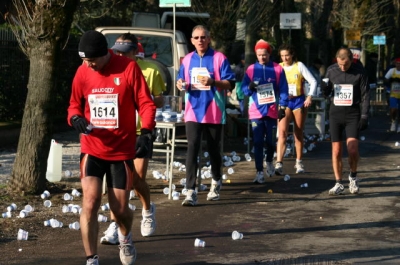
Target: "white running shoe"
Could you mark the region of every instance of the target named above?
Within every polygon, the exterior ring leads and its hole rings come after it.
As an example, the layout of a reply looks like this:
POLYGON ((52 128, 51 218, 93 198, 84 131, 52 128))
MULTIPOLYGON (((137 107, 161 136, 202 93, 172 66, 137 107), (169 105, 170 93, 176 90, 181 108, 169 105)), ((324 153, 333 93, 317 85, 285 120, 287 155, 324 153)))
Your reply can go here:
POLYGON ((150 213, 151 214, 147 215, 146 214, 147 211, 143 210, 142 213, 143 218, 141 222, 141 233, 143 237, 147 237, 152 235, 155 232, 156 226, 155 214, 156 210, 155 204, 152 202, 150 204, 150 213))
POLYGON ((112 222, 104 233, 105 234, 102 238, 101 236, 100 243, 102 244, 115 245, 119 244, 118 233, 117 228, 118 230, 118 225, 114 222, 112 222))
POLYGON ((122 265, 132 265, 135 263, 136 259, 136 250, 134 245, 132 241, 125 243, 119 245, 120 251, 120 258, 122 265))
POLYGON ((281 162, 277 162, 275 166, 275 174, 279 175, 283 175, 283 164, 281 162))
POLYGON ((338 183, 336 183, 334 187, 329 190, 329 195, 338 195, 343 194, 344 190, 344 188, 342 184, 338 183))
POLYGON ((359 188, 358 181, 359 181, 357 177, 353 179, 349 174, 349 189, 350 193, 355 194, 357 194, 359 192, 359 188))
POLYGON ((221 183, 220 179, 219 181, 214 181, 216 180, 212 179, 210 190, 208 194, 207 195, 207 200, 209 201, 213 200, 211 201, 219 200, 220 196, 221 183))
POLYGON ((300 173, 304 173, 305 172, 304 168, 304 164, 303 166, 302 162, 296 162, 295 166, 293 167, 296 168, 296 174, 300 173))
POLYGON ((275 171, 275 170, 274 166, 272 162, 267 162, 266 169, 266 174, 268 177, 272 177, 274 175, 275 171))
POLYGON ((391 132, 395 132, 396 130, 396 124, 397 123, 393 122, 391 124, 390 130, 391 132))
POLYGON ((189 189, 187 192, 187 193, 186 197, 182 203, 183 206, 195 206, 197 203, 197 196, 196 192, 192 189, 189 189))
POLYGON ((258 171, 256 174, 256 176, 253 181, 253 183, 256 183, 263 184, 265 180, 264 177, 264 175, 263 171, 258 171))
POLYGON ((96 254, 94 257, 87 260, 86 265, 99 265, 99 262, 98 257, 96 254))

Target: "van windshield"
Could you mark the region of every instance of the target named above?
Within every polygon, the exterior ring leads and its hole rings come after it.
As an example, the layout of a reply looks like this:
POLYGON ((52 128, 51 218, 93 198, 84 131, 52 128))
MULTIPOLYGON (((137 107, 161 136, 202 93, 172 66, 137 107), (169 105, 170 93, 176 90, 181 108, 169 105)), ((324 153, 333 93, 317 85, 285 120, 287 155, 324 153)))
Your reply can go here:
MULTIPOLYGON (((160 62, 170 68, 173 64, 172 51, 172 47, 171 38, 169 37, 156 36, 152 35, 140 34, 142 35, 135 35, 138 39, 138 40, 142 45, 144 49, 145 53, 145 58, 152 58, 160 62)), ((105 34, 109 47, 113 46, 116 40, 121 34, 120 33, 116 34, 105 34)))

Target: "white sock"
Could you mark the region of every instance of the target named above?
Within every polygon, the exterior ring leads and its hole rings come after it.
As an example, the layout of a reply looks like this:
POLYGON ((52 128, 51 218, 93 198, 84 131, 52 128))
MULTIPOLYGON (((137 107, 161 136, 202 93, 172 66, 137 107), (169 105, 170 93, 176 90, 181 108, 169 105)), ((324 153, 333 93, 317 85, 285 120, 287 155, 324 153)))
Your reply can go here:
POLYGON ((132 235, 130 231, 129 234, 126 236, 122 235, 122 232, 121 234, 119 227, 118 230, 118 234, 119 242, 122 243, 128 243, 132 241, 132 235))

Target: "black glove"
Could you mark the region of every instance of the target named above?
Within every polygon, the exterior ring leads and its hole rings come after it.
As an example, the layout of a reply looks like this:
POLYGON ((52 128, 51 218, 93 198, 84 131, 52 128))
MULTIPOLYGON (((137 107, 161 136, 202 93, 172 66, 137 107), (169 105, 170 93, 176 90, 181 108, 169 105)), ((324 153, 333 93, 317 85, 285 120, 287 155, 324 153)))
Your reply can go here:
POLYGON ((359 130, 362 131, 368 128, 368 119, 364 118, 361 118, 358 125, 359 130))
POLYGON ((328 81, 328 83, 322 81, 320 84, 321 88, 321 90, 322 94, 326 97, 329 97, 331 94, 333 89, 333 85, 331 81, 328 81))
POLYGON ((150 152, 151 144, 153 138, 152 133, 153 132, 147 129, 141 129, 141 134, 138 138, 136 142, 136 158, 143 158, 150 152))
POLYGON ((278 113, 278 119, 279 121, 285 117, 286 116, 285 113, 286 107, 280 107, 278 113))
POLYGON ((249 87, 250 90, 254 91, 258 90, 255 88, 259 85, 253 82, 250 82, 249 87))
POLYGON ((75 116, 71 117, 71 121, 70 119, 72 125, 76 130, 79 133, 87 134, 91 131, 88 128, 88 124, 86 120, 82 117, 77 115, 73 115, 75 116))

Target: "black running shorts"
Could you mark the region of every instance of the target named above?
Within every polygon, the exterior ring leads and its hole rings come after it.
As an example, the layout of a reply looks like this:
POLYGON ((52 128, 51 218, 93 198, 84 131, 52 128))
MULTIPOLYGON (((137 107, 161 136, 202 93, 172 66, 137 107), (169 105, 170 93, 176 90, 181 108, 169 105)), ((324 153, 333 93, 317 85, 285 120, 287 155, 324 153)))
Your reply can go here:
POLYGON ((81 178, 89 176, 93 177, 97 177, 103 180, 104 175, 106 175, 107 187, 112 188, 127 190, 131 190, 133 183, 133 159, 121 161, 112 161, 100 159, 91 155, 86 154, 82 153, 80 159, 81 178))
POLYGON ((331 139, 332 142, 337 142, 342 141, 348 138, 354 138, 359 139, 359 131, 358 126, 361 116, 360 106, 358 104, 351 106, 336 106, 333 104, 331 104, 329 112, 329 120, 331 139), (343 135, 345 131, 345 136, 343 135))

